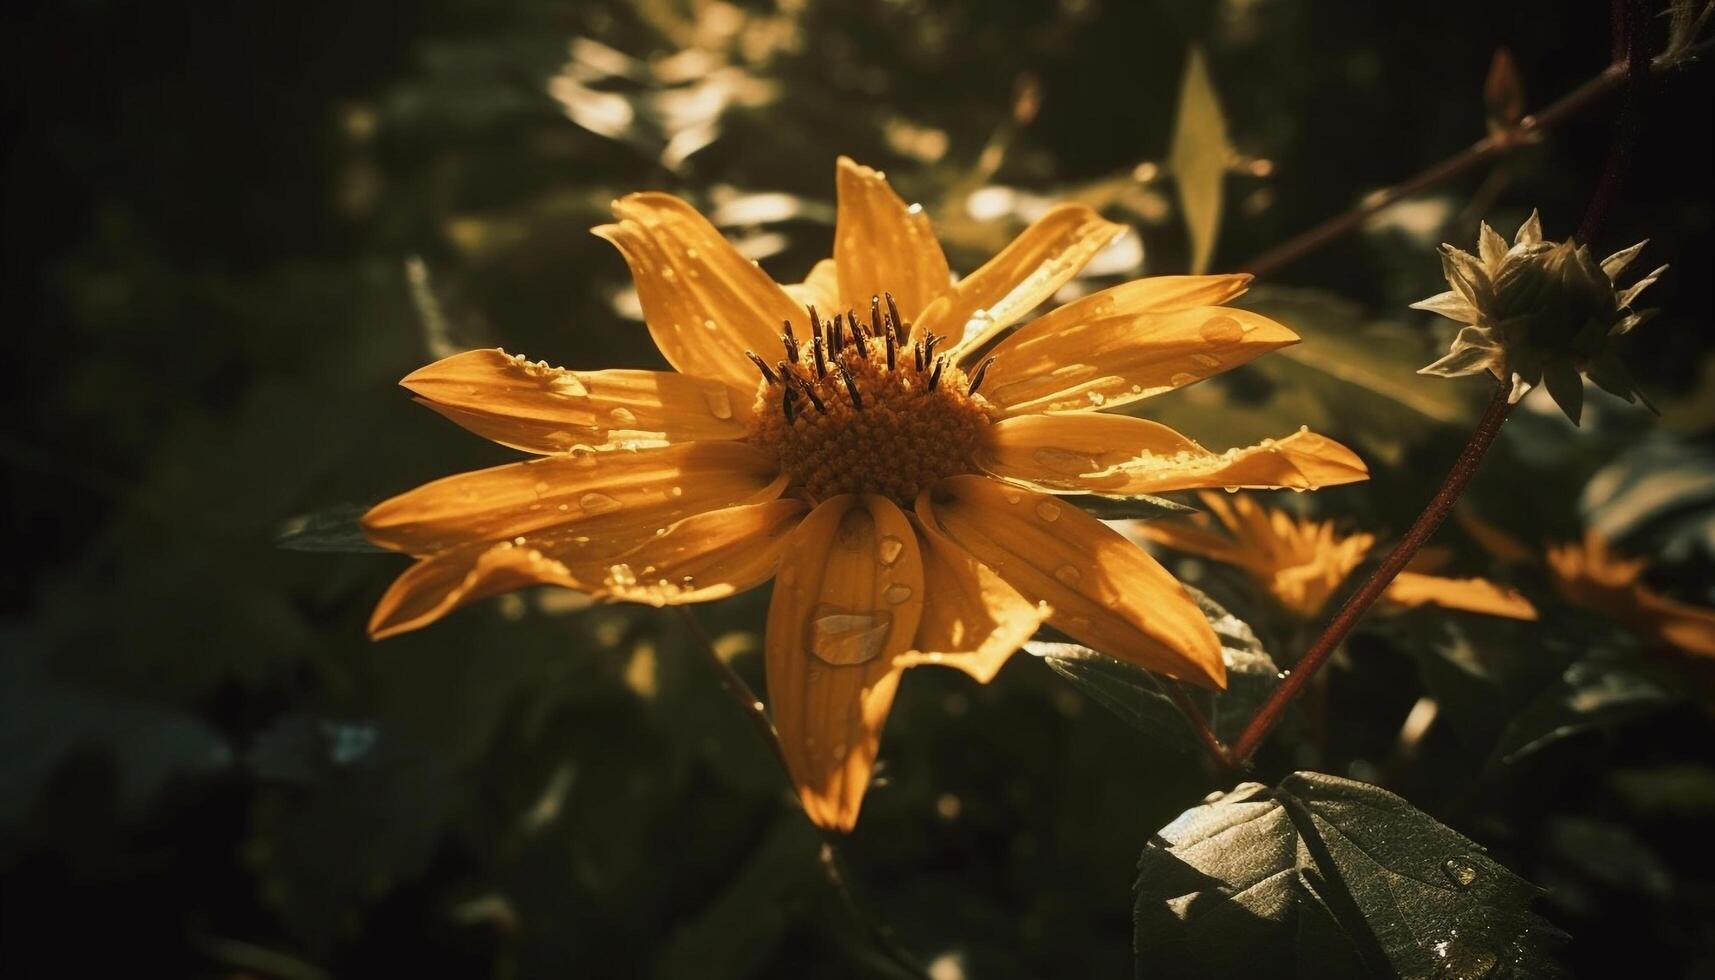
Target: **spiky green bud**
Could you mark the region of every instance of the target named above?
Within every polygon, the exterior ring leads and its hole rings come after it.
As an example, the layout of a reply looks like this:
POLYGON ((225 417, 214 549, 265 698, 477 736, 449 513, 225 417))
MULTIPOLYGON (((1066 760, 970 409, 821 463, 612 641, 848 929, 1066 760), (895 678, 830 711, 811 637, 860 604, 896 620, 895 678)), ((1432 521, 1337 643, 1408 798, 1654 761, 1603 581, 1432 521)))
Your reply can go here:
POLYGON ((1442 266, 1452 290, 1412 305, 1465 324, 1446 355, 1419 373, 1450 377, 1486 372, 1512 384, 1511 400, 1516 401, 1535 385, 1543 382, 1556 402, 1576 424, 1582 414, 1582 376, 1631 403, 1643 396, 1612 349, 1612 340, 1647 320, 1654 310, 1632 310, 1633 300, 1668 268, 1664 265, 1625 290, 1617 289, 1616 278, 1646 245, 1643 241, 1596 263, 1585 245, 1543 240, 1539 217, 1534 211, 1509 243, 1485 223, 1481 227, 1477 255, 1443 244, 1442 266))

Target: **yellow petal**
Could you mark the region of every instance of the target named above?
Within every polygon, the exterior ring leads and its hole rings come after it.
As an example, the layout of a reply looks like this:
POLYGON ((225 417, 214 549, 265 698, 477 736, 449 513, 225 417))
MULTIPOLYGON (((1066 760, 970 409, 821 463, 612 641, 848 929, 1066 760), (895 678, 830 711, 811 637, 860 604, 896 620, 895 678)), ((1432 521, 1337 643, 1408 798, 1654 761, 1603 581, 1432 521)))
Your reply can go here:
MULTIPOLYGON (((1261 314, 1220 306, 1201 306, 1164 312, 1128 308, 1123 297, 1109 298, 1107 293, 1123 293, 1124 286, 1075 301, 1027 324, 996 347, 983 394, 1007 416, 1046 411, 1108 409, 1175 389, 1243 364, 1267 352, 1299 342, 1296 334, 1261 314)), ((1231 282, 1245 277, 1201 277, 1231 282)))
POLYGON ((669 372, 630 370, 576 372, 535 362, 493 348, 450 356, 418 370, 400 382, 428 406, 466 428, 504 445, 539 454, 565 452, 576 446, 598 446, 611 443, 712 441, 743 438, 753 409, 754 387, 739 392, 720 382, 669 372))
POLYGON ((1064 204, 1055 207, 1027 228, 1000 253, 953 287, 952 293, 923 312, 913 332, 931 331, 952 337, 954 351, 973 351, 1049 298, 1126 228, 1105 220, 1086 205, 1064 204))
POLYGON ((663 193, 632 194, 613 203, 618 222, 593 229, 594 233, 616 245, 630 268, 649 330, 663 356, 680 373, 722 381, 740 390, 754 390, 761 379, 744 355, 750 349, 769 359, 779 347, 782 322, 803 316, 795 301, 754 263, 740 255, 710 223, 685 202, 663 193))
POLYGON ((949 291, 950 275, 947 261, 927 216, 920 207, 908 207, 888 185, 882 173, 841 156, 837 165, 837 211, 834 252, 841 305, 834 312, 850 307, 866 312, 871 298, 891 292, 906 322, 912 322, 936 298, 949 291))
POLYGON ((364 515, 363 526, 371 541, 386 548, 423 555, 471 544, 527 537, 531 544, 564 561, 584 543, 614 553, 634 546, 643 536, 691 514, 778 497, 786 482, 770 456, 747 443, 726 441, 667 445, 637 450, 580 451, 454 475, 432 482, 378 504, 364 515))
POLYGON ((980 476, 951 476, 919 497, 916 510, 924 527, 938 530, 998 574, 1027 600, 1045 602, 1054 610, 1049 622, 1073 638, 1103 653, 1182 680, 1217 688, 1225 686, 1225 669, 1217 639, 1205 617, 1176 580, 1140 548, 1083 511, 1048 496, 1010 487, 980 476))
POLYGON ((821 259, 815 265, 802 283, 787 284, 783 288, 802 310, 812 306, 824 313, 838 310, 840 306, 837 267, 833 259, 821 259))
POLYGON ((1646 635, 1675 648, 1704 657, 1715 657, 1715 609, 1683 603, 1642 588, 1637 588, 1637 628, 1646 635))
POLYGON ((576 589, 586 588, 563 565, 532 548, 502 542, 470 546, 418 561, 394 581, 373 612, 369 625, 370 638, 378 640, 424 627, 471 601, 530 586, 547 584, 576 589))
POLYGON ((1312 489, 1367 479, 1367 468, 1347 447, 1307 430, 1247 448, 1213 454, 1167 426, 1145 420, 1115 415, 1075 413, 1052 415, 1026 415, 1002 421, 988 428, 978 462, 990 474, 1054 492, 1083 492, 1120 495, 1215 487, 1312 489))
POLYGON ((855 825, 902 668, 896 662, 915 636, 923 605, 923 567, 914 530, 898 507, 884 497, 845 495, 824 501, 790 534, 769 610, 766 641, 767 682, 773 719, 807 814, 820 827, 845 831, 855 825))
POLYGON ((723 598, 761 585, 774 575, 787 539, 810 506, 801 500, 786 498, 695 514, 670 526, 665 535, 652 535, 645 543, 602 563, 593 573, 578 576, 599 584, 592 591, 612 598, 661 606, 703 602, 723 598))
POLYGON ((1414 572, 1401 572, 1384 592, 1385 600, 1409 608, 1427 605, 1514 619, 1532 621, 1538 619, 1537 611, 1531 602, 1515 590, 1481 579, 1454 579, 1414 572))
POLYGON ((1129 533, 1134 537, 1184 553, 1240 566, 1246 566, 1247 551, 1240 543, 1206 529, 1206 522, 1202 522, 1203 526, 1186 521, 1172 520, 1134 521, 1128 525, 1129 533))
POLYGON ((913 649, 900 660, 902 666, 939 665, 960 669, 980 683, 987 683, 1047 618, 1050 611, 1025 599, 1005 581, 938 530, 919 523, 925 578, 925 606, 913 649))

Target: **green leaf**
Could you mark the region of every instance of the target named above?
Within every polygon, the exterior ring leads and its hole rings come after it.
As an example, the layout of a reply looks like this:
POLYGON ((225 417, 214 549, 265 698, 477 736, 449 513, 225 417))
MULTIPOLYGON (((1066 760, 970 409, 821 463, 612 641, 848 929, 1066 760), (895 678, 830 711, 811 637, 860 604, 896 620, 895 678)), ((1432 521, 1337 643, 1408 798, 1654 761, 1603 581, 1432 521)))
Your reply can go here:
POLYGON ((1134 923, 1135 976, 1184 978, 1271 977, 1534 978, 1562 975, 1550 952, 1566 937, 1528 907, 1542 892, 1487 856, 1480 846, 1379 787, 1315 772, 1297 772, 1272 789, 1250 782, 1187 811, 1158 834, 1140 856, 1134 923))
POLYGON ((364 534, 361 525, 362 515, 370 508, 364 505, 340 504, 291 518, 282 523, 275 534, 275 546, 287 550, 344 553, 377 553, 387 551, 371 543, 364 534))
POLYGON ((1168 159, 1175 178, 1191 244, 1191 273, 1200 274, 1207 270, 1215 248, 1221 217, 1223 179, 1236 153, 1228 140, 1226 123, 1201 50, 1193 47, 1188 54, 1168 159))
POLYGON ((1024 646, 1027 651, 1043 660, 1053 671, 1071 682, 1084 693, 1152 739, 1187 753, 1199 751, 1184 717, 1149 671, 1077 644, 1031 641, 1024 646))
POLYGON ((1070 495, 1060 498, 1066 502, 1079 507, 1101 520, 1149 520, 1171 515, 1200 512, 1199 508, 1162 497, 1151 495, 1121 496, 1115 497, 1092 495, 1070 495))
POLYGON ((1509 765, 1551 744, 1572 735, 1596 729, 1607 729, 1677 703, 1681 696, 1661 682, 1620 662, 1591 657, 1572 663, 1555 683, 1526 706, 1507 728, 1495 750, 1495 759, 1509 765))
MULTIPOLYGON (((1099 703, 1153 739, 1161 740, 1186 753, 1201 752, 1201 746, 1183 716, 1154 673, 1078 644, 1032 641, 1024 648, 1099 703)), ((1227 691, 1187 690, 1220 739, 1234 739, 1279 681, 1279 670, 1249 626, 1198 590, 1185 585, 1186 592, 1196 601, 1219 639, 1228 673, 1227 691)))

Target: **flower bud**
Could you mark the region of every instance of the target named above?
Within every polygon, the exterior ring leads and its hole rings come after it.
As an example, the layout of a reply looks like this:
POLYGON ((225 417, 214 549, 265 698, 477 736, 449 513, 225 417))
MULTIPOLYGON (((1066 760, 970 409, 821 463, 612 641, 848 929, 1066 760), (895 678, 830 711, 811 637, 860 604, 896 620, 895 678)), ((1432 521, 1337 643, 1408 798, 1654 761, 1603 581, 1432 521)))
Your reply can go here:
POLYGON ((1584 244, 1543 241, 1538 216, 1533 212, 1509 244, 1485 223, 1481 228, 1476 256, 1445 244, 1442 248, 1443 271, 1453 289, 1412 305, 1464 323, 1448 354, 1419 372, 1447 377, 1486 372, 1512 384, 1511 399, 1516 402, 1534 385, 1544 382, 1557 403, 1576 424, 1582 415, 1582 376, 1631 403, 1642 396, 1612 348, 1612 340, 1646 320, 1654 310, 1633 311, 1635 298, 1667 269, 1664 265, 1625 290, 1616 289, 1615 279, 1647 244, 1641 242, 1597 263, 1584 244))

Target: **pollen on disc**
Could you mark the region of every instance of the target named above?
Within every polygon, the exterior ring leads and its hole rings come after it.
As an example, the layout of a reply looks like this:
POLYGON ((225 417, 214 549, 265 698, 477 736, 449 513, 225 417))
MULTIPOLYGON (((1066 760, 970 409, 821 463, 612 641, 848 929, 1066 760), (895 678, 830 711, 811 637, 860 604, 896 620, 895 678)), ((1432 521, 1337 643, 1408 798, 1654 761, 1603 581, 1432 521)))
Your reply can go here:
POLYGON ((848 492, 885 495, 909 508, 920 491, 943 477, 977 471, 972 461, 982 430, 992 421, 987 400, 971 392, 971 379, 923 337, 907 345, 889 315, 875 313, 868 326, 846 317, 824 323, 818 319, 807 333, 811 340, 797 343, 797 357, 771 365, 772 378, 761 381, 749 438, 774 454, 785 472, 817 501, 848 492))

